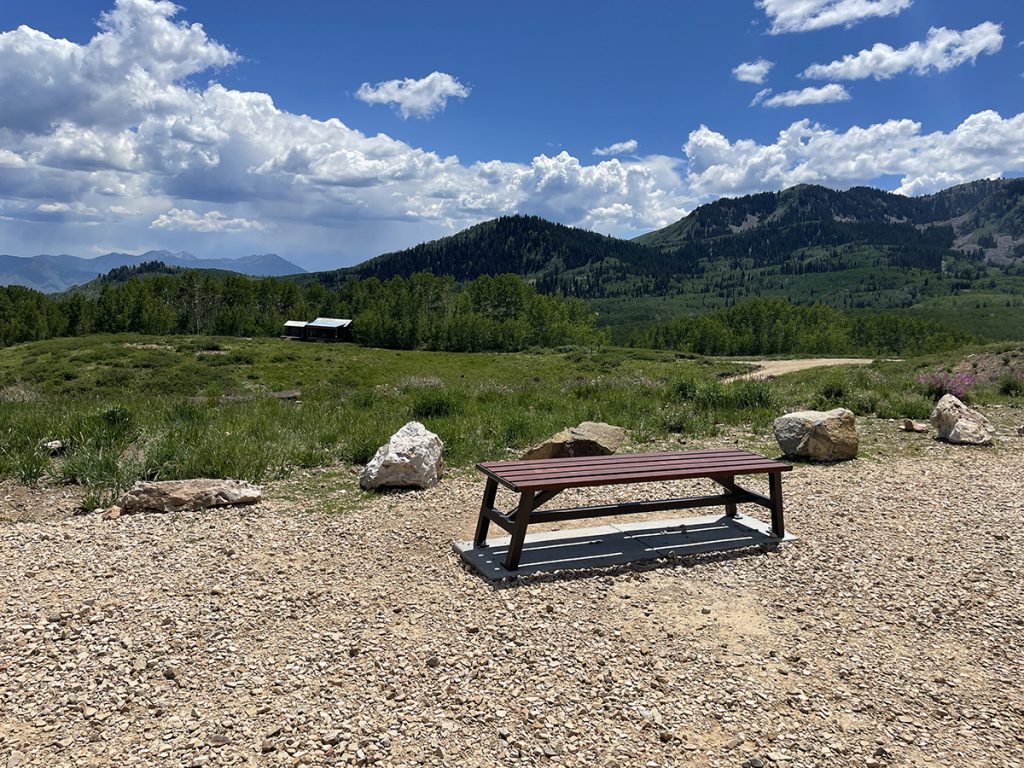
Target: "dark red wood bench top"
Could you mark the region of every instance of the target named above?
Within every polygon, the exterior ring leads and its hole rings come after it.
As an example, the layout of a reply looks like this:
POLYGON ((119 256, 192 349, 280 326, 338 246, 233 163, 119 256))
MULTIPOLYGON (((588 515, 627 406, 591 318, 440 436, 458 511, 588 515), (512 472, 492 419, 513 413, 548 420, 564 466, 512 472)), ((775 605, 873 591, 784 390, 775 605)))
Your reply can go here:
POLYGON ((479 463, 476 468, 514 492, 550 490, 559 490, 567 488, 739 475, 788 471, 792 469, 791 465, 739 449, 706 449, 689 451, 629 454, 555 459, 498 461, 479 463))

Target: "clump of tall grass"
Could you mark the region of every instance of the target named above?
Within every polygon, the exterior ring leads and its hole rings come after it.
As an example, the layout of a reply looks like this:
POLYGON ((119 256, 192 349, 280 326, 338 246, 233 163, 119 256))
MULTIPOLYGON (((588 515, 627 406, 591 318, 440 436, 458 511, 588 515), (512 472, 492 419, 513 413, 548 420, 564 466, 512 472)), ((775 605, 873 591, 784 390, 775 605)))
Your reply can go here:
POLYGON ((33 438, 9 432, 1 438, 4 444, 0 448, 0 476, 9 476, 26 485, 35 485, 50 471, 51 461, 49 454, 33 438))
POLYGON ((419 420, 450 416, 461 412, 464 397, 454 392, 444 389, 427 388, 415 390, 412 396, 412 402, 410 410, 411 415, 414 419, 419 420))

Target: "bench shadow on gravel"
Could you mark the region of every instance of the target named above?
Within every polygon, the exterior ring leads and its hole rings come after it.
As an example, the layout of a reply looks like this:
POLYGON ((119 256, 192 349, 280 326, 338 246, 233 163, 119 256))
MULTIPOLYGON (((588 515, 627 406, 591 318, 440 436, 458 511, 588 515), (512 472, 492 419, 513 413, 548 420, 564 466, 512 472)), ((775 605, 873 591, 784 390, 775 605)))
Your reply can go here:
MULTIPOLYGON (((670 570, 695 568, 753 557, 765 557, 776 550, 778 545, 756 545, 730 551, 682 556, 668 556, 660 559, 627 564, 570 569, 548 572, 537 572, 486 582, 487 586, 497 592, 549 583, 567 583, 598 578, 608 578, 613 579, 631 574, 670 570)), ((463 562, 463 569, 484 581, 472 567, 463 562)))
MULTIPOLYGON (((496 589, 553 581, 564 581, 616 575, 624 573, 684 567, 688 568, 747 557, 760 556, 778 547, 781 542, 770 535, 765 524, 745 515, 733 520, 724 516, 702 517, 535 534, 528 537, 518 571, 507 572, 502 565, 507 546, 507 538, 493 541, 485 548, 472 547, 468 542, 454 544, 467 570, 486 580, 496 589)), ((785 541, 796 539, 788 534, 785 541)))

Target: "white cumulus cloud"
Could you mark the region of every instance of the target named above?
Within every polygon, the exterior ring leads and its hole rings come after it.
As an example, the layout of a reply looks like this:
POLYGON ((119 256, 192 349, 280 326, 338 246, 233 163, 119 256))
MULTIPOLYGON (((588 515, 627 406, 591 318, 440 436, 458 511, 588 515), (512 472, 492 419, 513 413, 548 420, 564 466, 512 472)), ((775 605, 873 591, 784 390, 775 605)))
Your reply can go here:
POLYGON ((926 194, 973 179, 998 177, 1012 169, 1024 169, 1024 112, 1008 119, 991 110, 972 115, 950 132, 923 133, 921 124, 905 118, 839 132, 803 119, 780 132, 775 142, 766 145, 750 140, 731 140, 703 125, 691 133, 684 149, 689 161, 687 184, 692 193, 704 199, 781 189, 803 182, 842 188, 863 184, 886 174, 901 178, 898 191, 904 194, 926 194))
POLYGON ((775 66, 773 62, 760 58, 754 61, 741 63, 731 71, 737 81, 759 84, 763 84, 770 70, 775 66))
POLYGON ((208 39, 202 25, 172 22, 178 7, 162 0, 119 0, 114 9, 100 16, 100 32, 84 47, 24 26, 0 35, 0 128, 44 132, 64 120, 83 124, 112 126, 126 121, 138 123, 148 115, 173 113, 185 106, 186 94, 175 84, 189 75, 215 67, 222 67, 235 63, 240 57, 225 47, 208 39))
POLYGON ((267 228, 264 223, 250 219, 229 217, 218 211, 214 210, 201 214, 189 209, 173 208, 161 215, 151 223, 150 227, 156 229, 167 229, 172 230, 181 229, 202 232, 228 232, 235 233, 250 230, 256 230, 261 231, 267 228))
POLYGON ((821 87, 809 87, 802 89, 783 92, 770 97, 763 91, 758 94, 752 104, 760 103, 767 107, 778 107, 783 106, 792 107, 849 101, 851 97, 845 87, 839 84, 831 83, 821 87))
POLYGON ((634 139, 629 139, 624 141, 615 143, 603 148, 594 148, 591 153, 596 156, 611 156, 636 153, 638 146, 638 142, 634 139))
POLYGON ((813 64, 801 74, 806 78, 837 80, 856 80, 872 77, 878 80, 887 79, 909 70, 921 76, 933 71, 944 72, 968 62, 974 62, 980 54, 993 54, 1001 50, 1004 39, 1000 25, 986 21, 968 30, 960 31, 944 28, 930 28, 925 41, 916 41, 898 50, 884 43, 877 43, 872 47, 827 64, 813 64))
POLYGON ((816 30, 839 25, 850 26, 868 18, 889 16, 898 14, 910 6, 913 0, 756 0, 756 5, 761 8, 772 22, 771 33, 802 32, 816 30))
POLYGON ((369 104, 395 104, 404 119, 411 117, 422 118, 429 118, 445 108, 449 98, 467 98, 471 90, 449 74, 436 71, 420 79, 407 78, 384 81, 372 86, 364 81, 356 93, 357 98, 369 104))

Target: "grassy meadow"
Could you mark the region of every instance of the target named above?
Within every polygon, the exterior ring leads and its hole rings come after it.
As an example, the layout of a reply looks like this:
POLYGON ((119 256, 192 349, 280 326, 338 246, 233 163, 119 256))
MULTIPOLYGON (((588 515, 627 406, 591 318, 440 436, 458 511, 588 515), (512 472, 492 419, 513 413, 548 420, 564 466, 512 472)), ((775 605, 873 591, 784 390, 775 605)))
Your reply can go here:
MULTIPOLYGON (((635 444, 675 435, 709 437, 739 426, 768 433, 772 419, 788 409, 845 406, 862 416, 927 418, 942 380, 964 356, 874 363, 870 366, 810 370, 769 381, 722 381, 749 368, 739 362, 640 349, 576 348, 505 354, 417 352, 362 348, 348 344, 308 344, 271 339, 108 335, 47 340, 0 349, 0 475, 21 483, 74 484, 86 487, 83 508, 102 506, 137 479, 172 479, 203 476, 246 478, 256 482, 284 476, 298 469, 336 464, 363 465, 399 426, 414 418, 443 437, 447 464, 458 467, 511 455, 562 428, 586 420, 606 421, 628 428, 635 444), (40 444, 56 438, 69 444, 64 456, 52 457, 40 444), (299 390, 299 401, 272 395, 284 390, 299 390)), ((1024 350, 1012 345, 988 348, 986 371, 975 378, 967 398, 977 402, 1024 402, 1024 350)))

